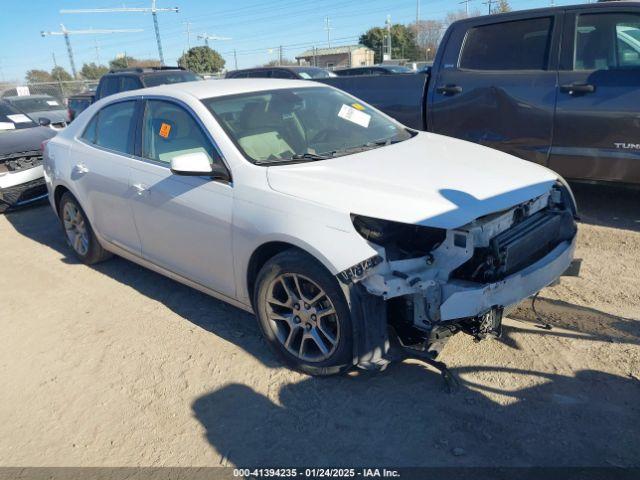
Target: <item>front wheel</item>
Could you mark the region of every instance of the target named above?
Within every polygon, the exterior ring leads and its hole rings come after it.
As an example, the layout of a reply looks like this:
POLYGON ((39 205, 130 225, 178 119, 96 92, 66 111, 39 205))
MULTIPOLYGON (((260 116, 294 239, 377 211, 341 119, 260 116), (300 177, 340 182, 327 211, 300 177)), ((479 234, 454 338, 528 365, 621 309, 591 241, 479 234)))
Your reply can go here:
POLYGON ((71 193, 67 192, 63 194, 59 204, 59 217, 66 236, 67 242, 72 249, 79 260, 88 265, 95 264, 108 258, 112 255, 101 247, 88 220, 85 213, 74 196, 71 193))
POLYGON ((296 369, 312 375, 331 375, 345 371, 352 366, 352 355, 353 337, 350 311, 343 293, 335 277, 313 258, 298 250, 288 250, 277 255, 267 262, 258 274, 254 296, 254 304, 262 332, 275 352, 289 365, 296 369))

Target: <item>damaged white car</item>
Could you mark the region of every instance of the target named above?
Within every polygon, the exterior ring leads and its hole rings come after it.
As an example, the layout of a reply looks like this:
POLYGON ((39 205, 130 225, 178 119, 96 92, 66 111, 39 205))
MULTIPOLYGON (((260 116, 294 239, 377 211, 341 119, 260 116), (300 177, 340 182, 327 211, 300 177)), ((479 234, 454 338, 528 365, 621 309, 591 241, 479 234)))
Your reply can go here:
POLYGON ((576 233, 576 205, 568 185, 552 171, 487 148, 437 135, 413 131, 339 90, 310 82, 256 79, 184 83, 134 91, 108 97, 87 109, 65 130, 48 143, 45 152, 45 175, 51 203, 77 257, 90 265, 115 253, 255 314, 267 340, 286 363, 310 374, 332 374, 354 366, 384 368, 390 342, 420 354, 435 353, 450 335, 462 331, 480 338, 499 334, 502 311, 557 280, 572 262, 576 233))

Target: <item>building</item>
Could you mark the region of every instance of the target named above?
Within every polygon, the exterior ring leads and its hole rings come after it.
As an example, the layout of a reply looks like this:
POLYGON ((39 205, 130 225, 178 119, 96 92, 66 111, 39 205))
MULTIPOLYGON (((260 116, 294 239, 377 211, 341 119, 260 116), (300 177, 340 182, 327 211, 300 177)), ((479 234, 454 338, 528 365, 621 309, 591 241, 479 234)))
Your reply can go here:
POLYGON ((352 45, 329 48, 316 48, 308 50, 295 57, 299 65, 310 66, 315 66, 328 69, 361 66, 368 66, 374 64, 374 51, 366 46, 360 45, 352 45))

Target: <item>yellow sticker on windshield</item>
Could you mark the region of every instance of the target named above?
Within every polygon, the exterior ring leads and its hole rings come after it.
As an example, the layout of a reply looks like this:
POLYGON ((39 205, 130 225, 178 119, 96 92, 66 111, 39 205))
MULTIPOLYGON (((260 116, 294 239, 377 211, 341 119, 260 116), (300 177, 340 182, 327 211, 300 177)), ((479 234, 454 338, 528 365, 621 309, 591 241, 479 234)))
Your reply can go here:
POLYGON ((164 138, 168 138, 171 130, 171 125, 170 125, 166 123, 162 123, 159 131, 159 135, 164 138))
POLYGON ((365 107, 358 103, 353 103, 352 106, 354 108, 361 111, 365 110, 365 107))

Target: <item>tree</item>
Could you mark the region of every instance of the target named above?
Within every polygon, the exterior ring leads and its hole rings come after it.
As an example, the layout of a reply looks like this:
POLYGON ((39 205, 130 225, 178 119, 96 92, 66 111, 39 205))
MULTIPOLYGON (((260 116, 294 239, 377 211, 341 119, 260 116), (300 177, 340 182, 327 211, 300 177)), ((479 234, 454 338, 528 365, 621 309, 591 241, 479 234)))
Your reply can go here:
POLYGON ((444 26, 441 21, 433 20, 422 20, 416 25, 415 23, 410 26, 414 30, 416 38, 416 42, 420 50, 419 59, 431 60, 434 56, 439 44, 442 33, 444 30, 444 26))
POLYGON ((216 73, 222 70, 225 65, 225 61, 219 53, 207 46, 198 46, 190 49, 178 59, 178 65, 184 68, 186 68, 197 73, 216 73))
POLYGON ((55 66, 51 71, 51 76, 54 80, 59 81, 69 81, 73 80, 73 78, 64 68, 60 66, 55 66))
MULTIPOLYGON (((396 24, 391 26, 392 58, 399 58, 411 60, 417 60, 419 49, 416 40, 415 31, 402 24, 396 24)), ((382 45, 386 45, 385 41, 387 33, 386 28, 375 27, 360 36, 360 44, 364 45, 374 50, 374 61, 379 64, 382 60, 382 45)))
POLYGON ((272 60, 263 65, 264 67, 285 66, 295 66, 299 64, 296 61, 291 59, 283 58, 282 61, 276 60, 272 60))
POLYGON ((498 2, 498 6, 494 9, 493 9, 492 13, 504 13, 509 12, 512 10, 508 1, 509 0, 499 0, 498 2))
POLYGON ((115 58, 109 62, 109 68, 115 70, 127 68, 132 66, 137 60, 134 58, 126 55, 122 55, 115 58))
POLYGON ((96 80, 109 71, 108 67, 91 62, 92 63, 87 63, 83 64, 80 74, 86 79, 91 80, 96 80))
POLYGON ((54 81, 50 73, 44 70, 33 69, 28 71, 27 71, 25 76, 27 83, 33 83, 50 82, 54 81))

